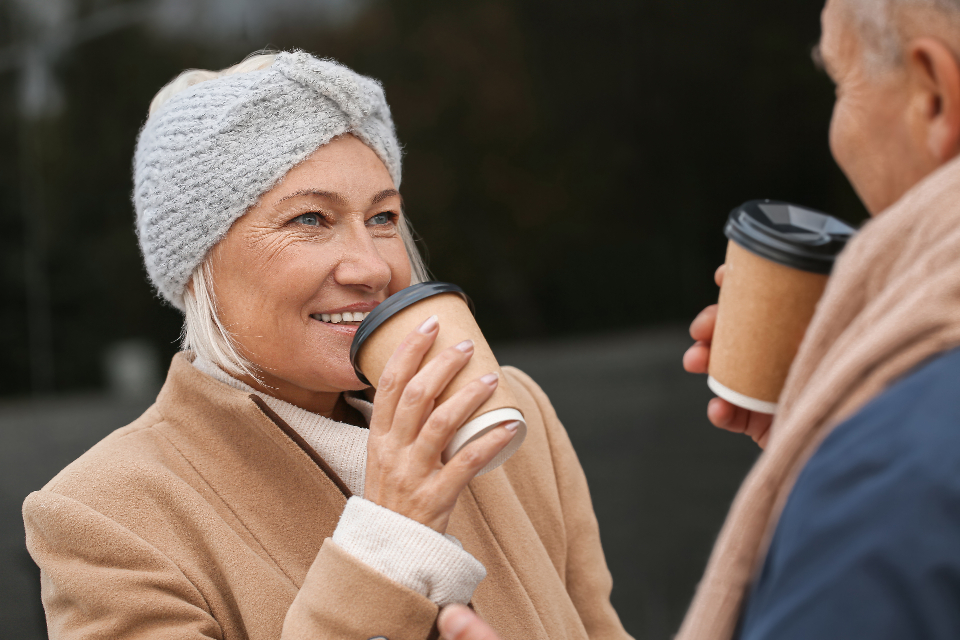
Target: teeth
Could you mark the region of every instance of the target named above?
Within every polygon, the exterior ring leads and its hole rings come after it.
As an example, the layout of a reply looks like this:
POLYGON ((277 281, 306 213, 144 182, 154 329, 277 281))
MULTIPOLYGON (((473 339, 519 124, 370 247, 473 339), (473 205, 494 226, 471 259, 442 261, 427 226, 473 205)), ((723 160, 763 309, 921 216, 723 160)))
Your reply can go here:
POLYGON ((369 312, 346 312, 341 314, 317 314, 317 315, 321 321, 330 323, 353 322, 362 322, 369 314, 369 312))

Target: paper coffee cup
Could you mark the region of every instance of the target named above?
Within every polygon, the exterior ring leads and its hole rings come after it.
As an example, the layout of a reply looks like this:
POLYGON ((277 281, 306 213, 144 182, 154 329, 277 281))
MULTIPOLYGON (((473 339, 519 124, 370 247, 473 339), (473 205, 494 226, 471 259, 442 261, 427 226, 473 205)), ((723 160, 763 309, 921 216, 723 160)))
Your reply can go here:
POLYGON ((820 212, 788 203, 768 200, 756 200, 745 203, 731 212, 724 232, 729 237, 724 278, 719 297, 718 315, 710 352, 708 385, 717 395, 738 406, 754 411, 771 414, 776 412, 778 400, 791 365, 826 284, 835 259, 855 230, 844 222, 820 212))
POLYGON ((500 373, 500 382, 493 395, 468 418, 445 449, 442 459, 445 463, 462 448, 504 422, 515 420, 521 422, 517 432, 510 442, 478 475, 491 471, 502 464, 519 448, 526 436, 527 427, 512 390, 473 316, 470 300, 458 286, 447 283, 427 282, 414 285, 398 292, 376 307, 359 326, 351 347, 351 361, 360 380, 378 389, 380 377, 388 361, 404 338, 431 316, 438 315, 440 328, 436 341, 423 359, 423 366, 444 350, 470 338, 474 344, 474 352, 468 363, 452 380, 436 401, 437 407, 468 384, 490 372, 500 373))

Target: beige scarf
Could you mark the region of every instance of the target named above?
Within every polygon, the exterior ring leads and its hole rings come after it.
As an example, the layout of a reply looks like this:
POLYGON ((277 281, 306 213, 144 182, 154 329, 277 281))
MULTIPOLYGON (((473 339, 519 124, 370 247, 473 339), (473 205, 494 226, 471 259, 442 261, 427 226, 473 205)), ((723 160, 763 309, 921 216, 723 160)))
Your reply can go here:
POLYGON ((795 360, 783 392, 768 446, 746 479, 734 501, 677 640, 726 640, 732 637, 749 585, 763 561, 783 505, 800 470, 831 429, 928 357, 960 345, 960 160, 954 160, 918 184, 897 203, 867 224, 842 253, 795 360))

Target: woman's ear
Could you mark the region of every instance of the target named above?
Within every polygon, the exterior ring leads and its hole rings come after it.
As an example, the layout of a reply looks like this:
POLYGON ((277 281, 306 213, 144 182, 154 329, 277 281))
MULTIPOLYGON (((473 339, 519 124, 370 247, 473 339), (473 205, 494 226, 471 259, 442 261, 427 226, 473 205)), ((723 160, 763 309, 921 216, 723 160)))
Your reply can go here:
POLYGON ((950 48, 938 39, 925 37, 913 40, 907 45, 905 62, 914 92, 913 109, 914 131, 919 137, 918 142, 924 145, 936 165, 941 165, 960 153, 960 65, 950 48))

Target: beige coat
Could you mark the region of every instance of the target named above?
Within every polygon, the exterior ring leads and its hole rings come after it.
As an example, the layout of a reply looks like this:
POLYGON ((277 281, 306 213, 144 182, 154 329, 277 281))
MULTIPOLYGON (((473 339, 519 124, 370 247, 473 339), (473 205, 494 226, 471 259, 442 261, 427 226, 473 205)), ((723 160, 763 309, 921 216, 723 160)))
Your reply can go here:
MULTIPOLYGON (((132 424, 111 434, 27 499, 23 509, 29 551, 41 569, 42 594, 51 638, 238 639, 424 639, 435 635, 436 606, 430 600, 386 578, 339 549, 329 541, 350 492, 311 448, 259 399, 202 375, 183 354, 177 356, 155 405, 132 424)), ((448 529, 489 571, 475 593, 472 605, 506 640, 628 638, 608 600, 613 581, 606 566, 584 474, 564 430, 544 393, 523 372, 505 369, 528 423, 528 437, 518 453, 500 469, 475 479, 461 495, 448 529)))

